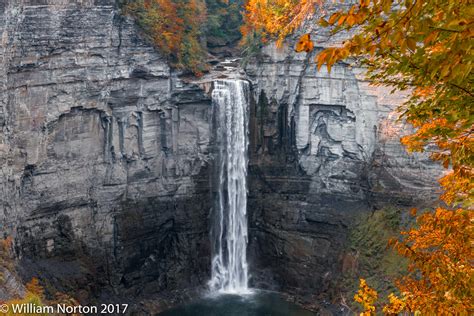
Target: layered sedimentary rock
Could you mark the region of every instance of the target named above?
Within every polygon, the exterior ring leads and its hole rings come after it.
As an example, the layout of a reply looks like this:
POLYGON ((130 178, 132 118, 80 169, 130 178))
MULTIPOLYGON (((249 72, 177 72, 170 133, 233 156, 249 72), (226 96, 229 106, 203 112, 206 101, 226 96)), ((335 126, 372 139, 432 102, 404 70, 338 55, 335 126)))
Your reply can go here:
POLYGON ((330 43, 320 30, 313 35, 319 47, 313 53, 296 54, 289 45, 279 48, 269 44, 245 69, 253 84, 256 97, 251 116, 249 200, 250 222, 250 258, 254 259, 254 283, 300 294, 316 294, 334 288, 334 283, 341 271, 347 234, 354 219, 363 211, 369 211, 384 205, 404 206, 409 205, 428 204, 435 199, 438 189, 436 179, 441 171, 440 166, 430 161, 427 155, 408 155, 399 141, 401 134, 409 132, 409 127, 398 121, 397 106, 403 103, 404 97, 402 93, 390 94, 390 89, 376 88, 365 82, 362 69, 343 63, 336 64, 329 75, 325 66, 318 72, 313 60, 316 53, 325 46, 337 43, 340 38, 332 38, 330 43))
MULTIPOLYGON (((3 233, 13 236, 23 275, 27 278, 34 274, 70 289, 82 298, 99 295, 104 287, 130 291, 131 297, 204 285, 210 276, 209 211, 212 205, 212 159, 214 133, 210 98, 196 86, 183 82, 153 48, 145 42, 132 21, 122 16, 114 0, 9 0, 0 2, 0 224, 3 233)), ((399 132, 406 129, 396 118, 395 107, 403 101, 403 96, 369 86, 363 79, 362 70, 346 64, 336 64, 331 74, 316 71, 312 54, 294 54, 289 46, 280 50, 270 44, 245 68, 253 85, 254 101, 250 106, 249 225, 249 261, 253 284, 305 295, 329 291, 340 270, 347 233, 354 216, 384 204, 408 205, 436 197, 435 179, 441 169, 424 155, 408 156, 399 143, 399 132)), ((327 45, 326 38, 315 37, 319 46, 327 45)))
POLYGON ((209 180, 210 98, 195 86, 181 82, 152 46, 143 41, 133 21, 122 16, 114 0, 91 1, 7 0, 0 3, 0 222, 2 233, 14 236, 16 250, 26 276, 36 274, 52 282, 95 295, 105 286, 140 289, 135 294, 191 287, 206 283, 209 267, 208 214, 210 206, 209 180))

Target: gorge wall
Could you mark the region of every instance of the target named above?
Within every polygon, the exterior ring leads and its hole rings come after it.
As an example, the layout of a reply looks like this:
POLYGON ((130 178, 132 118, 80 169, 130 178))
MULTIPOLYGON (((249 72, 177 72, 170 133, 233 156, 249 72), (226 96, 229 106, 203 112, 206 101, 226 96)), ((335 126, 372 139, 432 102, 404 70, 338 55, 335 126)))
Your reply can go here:
MULTIPOLYGON (((143 38, 131 20, 122 16, 114 0, 8 0, 0 2, 0 223, 3 233, 14 236, 16 252, 24 278, 35 274, 67 289, 81 289, 82 296, 98 296, 103 288, 114 288, 136 296, 204 285, 210 274, 209 223, 208 215, 212 204, 211 171, 213 138, 211 100, 197 85, 184 82, 143 38)), ((327 291, 340 270, 341 258, 349 226, 358 214, 385 205, 410 205, 436 197, 435 179, 441 170, 424 155, 408 156, 398 141, 403 126, 396 121, 395 107, 402 102, 402 97, 368 85, 363 79, 362 71, 347 64, 336 64, 331 74, 316 71, 311 55, 293 53, 290 47, 278 49, 270 44, 245 67, 255 95, 250 114, 249 219, 250 234, 249 247, 250 270, 253 284, 303 295, 327 291)), ((318 46, 329 45, 326 37, 316 37, 318 46)))
MULTIPOLYGON (((249 211, 250 215, 250 258, 254 259, 253 266, 254 280, 259 286, 279 289, 287 292, 300 294, 305 302, 315 302, 317 294, 333 290, 342 272, 342 263, 347 255, 353 255, 346 247, 346 238, 352 224, 362 213, 388 206, 428 205, 436 199, 437 191, 436 179, 441 172, 440 166, 430 160, 427 155, 408 155, 400 143, 400 137, 409 131, 409 127, 398 121, 397 106, 403 103, 403 93, 390 94, 390 89, 370 86, 364 79, 363 70, 350 64, 340 63, 334 66, 329 75, 325 66, 318 73, 313 57, 324 47, 342 41, 340 37, 328 38, 322 29, 313 29, 312 37, 318 47, 315 52, 298 54, 288 44, 279 49, 274 45, 265 46, 261 53, 248 64, 246 71, 255 88, 256 102, 252 106, 251 118, 249 211)), ((295 39, 289 43, 294 46, 295 39)))
POLYGON ((210 98, 195 86, 183 83, 153 48, 142 40, 132 20, 123 17, 114 0, 81 1, 29 0, 8 0, 0 3, 0 193, 0 225, 2 233, 14 236, 16 252, 26 277, 34 274, 57 285, 61 284, 82 294, 96 296, 103 287, 133 288, 134 295, 196 286, 207 282, 209 266, 208 215, 210 204, 208 157, 210 137, 210 98))

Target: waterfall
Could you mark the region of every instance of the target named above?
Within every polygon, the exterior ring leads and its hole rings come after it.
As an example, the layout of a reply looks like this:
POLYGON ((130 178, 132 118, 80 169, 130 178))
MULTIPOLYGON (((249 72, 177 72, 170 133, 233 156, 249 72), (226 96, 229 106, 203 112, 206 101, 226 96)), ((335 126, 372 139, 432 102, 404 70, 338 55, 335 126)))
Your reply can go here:
POLYGON ((242 80, 216 80, 212 94, 215 117, 217 157, 216 162, 216 199, 212 217, 211 237, 213 246, 212 275, 209 285, 212 291, 235 293, 243 293, 248 292, 248 269, 246 252, 247 248, 247 185, 246 181, 248 160, 247 156, 248 138, 248 106, 249 82, 242 80))

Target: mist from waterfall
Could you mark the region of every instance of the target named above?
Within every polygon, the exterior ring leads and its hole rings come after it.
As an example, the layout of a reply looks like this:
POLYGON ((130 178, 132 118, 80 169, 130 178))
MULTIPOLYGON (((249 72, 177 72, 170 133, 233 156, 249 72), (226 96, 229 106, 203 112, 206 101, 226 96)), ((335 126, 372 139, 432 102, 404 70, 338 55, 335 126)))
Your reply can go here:
POLYGON ((211 215, 213 222, 211 229, 211 238, 213 248, 212 271, 212 277, 208 284, 212 292, 238 293, 248 293, 248 269, 246 252, 248 239, 247 220, 247 170, 248 160, 247 156, 248 138, 248 110, 249 82, 242 80, 215 80, 212 98, 215 114, 217 155, 216 160, 216 184, 217 188, 215 206, 211 215))

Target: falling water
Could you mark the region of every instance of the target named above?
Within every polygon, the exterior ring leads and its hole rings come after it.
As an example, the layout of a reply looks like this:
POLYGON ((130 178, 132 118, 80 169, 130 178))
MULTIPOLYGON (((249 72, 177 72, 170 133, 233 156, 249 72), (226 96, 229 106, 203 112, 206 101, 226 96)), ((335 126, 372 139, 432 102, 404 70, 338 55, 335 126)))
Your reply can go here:
POLYGON ((212 278, 209 283, 211 291, 234 293, 248 293, 248 270, 246 253, 247 243, 247 185, 246 181, 247 165, 248 130, 247 126, 248 106, 248 95, 249 85, 247 81, 239 80, 216 80, 214 84, 212 97, 216 121, 216 142, 218 150, 216 159, 217 183, 216 205, 212 217, 214 222, 212 226, 211 236, 213 245, 212 278))

